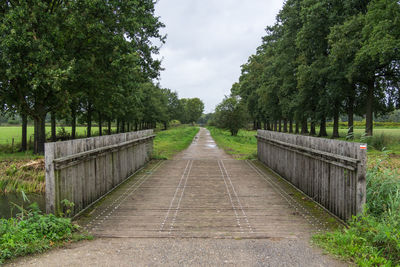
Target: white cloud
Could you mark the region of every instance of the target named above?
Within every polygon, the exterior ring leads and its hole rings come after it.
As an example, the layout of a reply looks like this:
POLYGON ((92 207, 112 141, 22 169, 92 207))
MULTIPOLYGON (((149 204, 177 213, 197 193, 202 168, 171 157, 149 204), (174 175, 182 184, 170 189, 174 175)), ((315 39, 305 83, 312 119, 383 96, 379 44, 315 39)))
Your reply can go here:
POLYGON ((156 13, 167 27, 162 31, 168 35, 167 41, 160 52, 165 70, 161 74, 161 85, 178 92, 180 97, 198 97, 205 102, 205 112, 211 112, 224 96, 229 94, 232 84, 237 81, 240 75, 240 66, 245 63, 250 55, 254 53, 256 49, 261 43, 261 37, 265 35, 265 26, 274 24, 276 15, 283 4, 283 0, 268 1, 264 0, 250 0, 246 1, 232 0, 160 0, 156 6, 156 13))

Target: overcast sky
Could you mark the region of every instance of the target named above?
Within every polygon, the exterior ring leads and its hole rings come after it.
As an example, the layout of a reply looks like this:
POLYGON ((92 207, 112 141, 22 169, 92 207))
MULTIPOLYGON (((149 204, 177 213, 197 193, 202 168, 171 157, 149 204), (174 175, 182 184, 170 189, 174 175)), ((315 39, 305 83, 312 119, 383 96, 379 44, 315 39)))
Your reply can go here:
POLYGON ((179 98, 186 98, 199 97, 205 104, 205 113, 212 112, 217 104, 223 99, 224 95, 229 95, 232 84, 237 81, 240 75, 240 66, 245 63, 250 55, 255 53, 256 48, 261 44, 261 39, 265 34, 265 26, 274 24, 276 15, 282 7, 284 0, 159 0, 156 6, 156 15, 160 16, 162 21, 166 26, 163 31, 168 37, 160 52, 165 70, 161 74, 161 86, 178 92, 179 98))

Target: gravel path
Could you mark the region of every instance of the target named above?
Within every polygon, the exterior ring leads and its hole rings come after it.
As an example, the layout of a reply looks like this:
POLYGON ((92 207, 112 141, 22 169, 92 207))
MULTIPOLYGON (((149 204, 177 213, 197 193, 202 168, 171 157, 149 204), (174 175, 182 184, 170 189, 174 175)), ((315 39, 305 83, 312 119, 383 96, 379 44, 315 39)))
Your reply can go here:
POLYGON ((52 266, 157 266, 161 265, 174 266, 217 266, 221 265, 244 266, 344 266, 347 265, 322 254, 320 250, 310 247, 309 239, 312 234, 326 229, 337 224, 334 219, 317 206, 286 183, 272 174, 257 162, 235 160, 218 148, 206 129, 202 128, 190 147, 170 161, 153 162, 143 171, 135 176, 82 217, 78 222, 97 238, 92 241, 85 241, 70 245, 64 249, 56 249, 41 255, 20 259, 11 265, 52 266))

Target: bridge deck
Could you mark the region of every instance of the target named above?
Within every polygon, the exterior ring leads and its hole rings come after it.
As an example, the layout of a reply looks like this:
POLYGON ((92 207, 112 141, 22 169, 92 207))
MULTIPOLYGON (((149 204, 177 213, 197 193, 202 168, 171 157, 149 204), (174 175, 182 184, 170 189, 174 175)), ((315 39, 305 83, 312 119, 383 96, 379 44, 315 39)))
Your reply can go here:
POLYGON ((39 256, 24 258, 9 265, 15 266, 227 266, 343 266, 347 265, 322 254, 320 250, 310 247, 308 240, 311 233, 337 224, 336 220, 282 180, 272 174, 256 161, 237 161, 218 149, 206 130, 202 129, 189 148, 173 160, 153 162, 142 171, 129 180, 80 217, 79 223, 99 238, 89 241, 74 243, 65 248, 56 249, 39 256))
POLYGON ((96 236, 103 237, 176 237, 205 238, 292 238, 307 237, 312 233, 329 227, 331 222, 336 223, 329 215, 298 192, 255 162, 234 160, 217 147, 207 130, 201 129, 189 149, 176 156, 174 160, 153 162, 148 168, 137 175, 108 197, 103 202, 90 212, 90 216, 82 216, 81 223, 96 236))

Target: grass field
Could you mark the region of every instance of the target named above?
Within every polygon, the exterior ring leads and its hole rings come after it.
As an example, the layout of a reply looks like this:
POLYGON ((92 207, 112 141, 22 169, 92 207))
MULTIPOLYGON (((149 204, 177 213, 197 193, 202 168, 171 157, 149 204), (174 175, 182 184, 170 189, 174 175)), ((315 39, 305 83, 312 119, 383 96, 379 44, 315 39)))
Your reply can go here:
MULTIPOLYGON (((11 144, 13 137, 16 144, 21 142, 21 126, 1 126, 0 129, 0 144, 11 144)), ((77 126, 76 131, 77 135, 83 136, 86 135, 86 127, 84 126, 77 126)), ((34 127, 29 125, 27 131, 28 141, 30 136, 32 136, 32 143, 33 141, 34 127)), ((51 128, 50 126, 46 126, 46 132, 49 137, 50 135, 51 128)), ((97 126, 96 128, 92 128, 93 135, 95 135, 99 132, 97 126)), ((67 126, 66 125, 65 130, 69 133, 71 133, 71 127, 67 126)), ((57 127, 57 132, 63 128, 61 127, 57 127)))
POLYGON ((157 159, 170 159, 177 153, 183 150, 188 147, 199 130, 199 127, 187 126, 181 126, 179 127, 171 128, 165 131, 158 132, 156 137, 154 140, 154 146, 153 157, 157 159))

